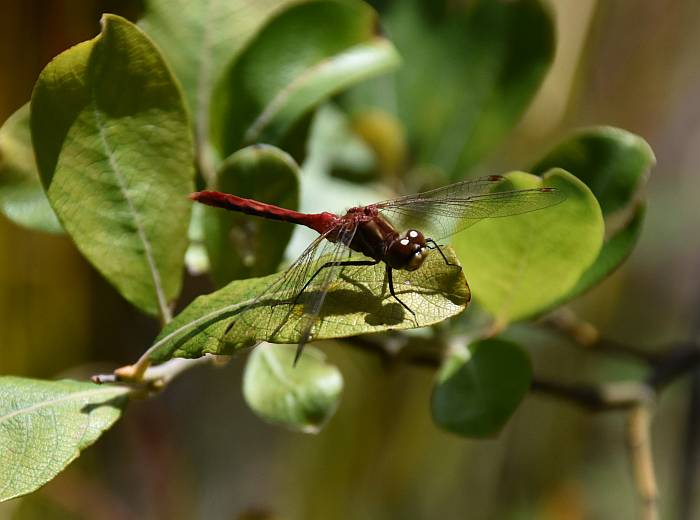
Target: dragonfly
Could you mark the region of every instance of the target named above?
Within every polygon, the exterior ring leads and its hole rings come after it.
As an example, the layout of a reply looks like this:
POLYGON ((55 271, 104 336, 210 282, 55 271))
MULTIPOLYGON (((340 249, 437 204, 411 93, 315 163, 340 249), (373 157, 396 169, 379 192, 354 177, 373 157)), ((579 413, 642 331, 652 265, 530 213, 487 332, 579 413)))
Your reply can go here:
POLYGON ((191 199, 202 204, 259 217, 302 225, 320 234, 282 274, 247 305, 227 327, 225 336, 236 324, 253 329, 278 331, 290 325, 293 311, 313 282, 313 291, 305 303, 301 318, 293 321, 294 332, 299 338, 294 360, 296 365, 306 343, 313 339, 313 331, 329 290, 341 276, 344 268, 384 264, 386 285, 392 298, 415 319, 415 313, 399 296, 395 290, 393 271, 418 271, 432 251, 437 251, 448 266, 460 267, 449 262, 439 242, 485 219, 511 216, 539 210, 558 204, 566 198, 562 192, 552 187, 499 191, 498 187, 507 180, 502 175, 493 175, 461 182, 424 192, 351 208, 342 215, 330 212, 304 213, 218 191, 201 191, 190 194, 191 199), (265 316, 251 310, 269 303, 269 313, 265 316), (275 306, 286 302, 288 312, 278 312, 275 306))

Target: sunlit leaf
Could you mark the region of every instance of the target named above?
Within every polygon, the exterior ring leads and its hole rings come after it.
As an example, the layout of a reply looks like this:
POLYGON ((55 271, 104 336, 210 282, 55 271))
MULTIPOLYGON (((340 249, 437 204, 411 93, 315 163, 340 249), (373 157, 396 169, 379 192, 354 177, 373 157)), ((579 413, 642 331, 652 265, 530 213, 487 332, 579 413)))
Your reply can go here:
MULTIPOLYGON (((205 240, 211 265, 211 274, 217 284, 222 285, 234 279, 255 277, 271 273, 278 267, 294 228, 291 224, 272 221, 207 206, 204 213, 205 240)), ((253 145, 235 153, 222 163, 217 176, 217 190, 295 210, 298 206, 299 192, 298 167, 292 158, 280 149, 267 145, 253 145)))
MULTIPOLYGON (((315 340, 346 337, 365 333, 414 328, 434 324, 462 312, 470 299, 469 289, 460 269, 447 265, 437 253, 429 256, 421 268, 413 272, 395 271, 394 282, 397 294, 416 313, 415 320, 391 296, 386 286, 384 265, 353 267, 346 267, 341 278, 337 279, 330 288, 320 315, 321 321, 317 326, 313 335, 315 340)), ((278 273, 264 278, 238 280, 215 292, 198 298, 165 327, 147 354, 153 362, 162 362, 173 357, 198 357, 208 353, 225 354, 261 341, 270 341, 276 343, 298 343, 301 337, 300 329, 305 302, 302 298, 294 305, 286 301, 274 301, 275 294, 252 307, 245 308, 282 274, 278 273), (256 327, 236 327, 234 322, 244 308, 247 322, 256 322, 256 327), (226 329, 233 321, 234 325, 226 335, 226 329), (274 311, 270 319, 270 309, 274 311)), ((450 248, 444 249, 452 263, 457 261, 450 248)), ((312 282, 305 294, 313 292, 316 287, 312 282)))
POLYGON ((263 344, 254 349, 247 362, 243 382, 243 392, 246 402, 255 413, 266 421, 309 433, 317 433, 334 412, 338 404, 343 386, 342 375, 336 367, 327 363, 322 352, 314 347, 307 347, 297 364, 293 366, 295 351, 294 346, 263 344))
POLYGON ((55 233, 61 233, 62 229, 47 199, 39 178, 34 157, 29 126, 29 104, 25 104, 6 121, 0 129, 0 212, 14 222, 31 229, 55 233))
POLYGON ((640 192, 655 161, 653 152, 645 140, 636 135, 621 129, 610 127, 594 127, 579 131, 556 147, 534 167, 533 173, 542 173, 552 167, 562 167, 586 183, 599 201, 606 223, 606 239, 595 263, 586 271, 573 289, 561 301, 568 301, 595 285, 612 272, 628 257, 636 243, 642 228, 645 207, 640 201, 640 192))
POLYGON ((251 42, 236 60, 216 90, 212 106, 212 137, 223 157, 246 145, 258 142, 278 144, 295 121, 316 104, 345 87, 393 68, 398 64, 398 57, 392 45, 385 39, 376 34, 377 17, 373 10, 363 2, 352 0, 341 2, 323 0, 304 3, 290 8, 272 20, 251 42))
POLYGON ((406 128, 410 150, 419 166, 427 165, 441 169, 447 178, 458 179, 463 177, 466 170, 494 148, 519 119, 539 87, 553 59, 555 44, 552 18, 546 6, 539 0, 504 1, 482 0, 459 2, 444 0, 395 0, 383 3, 382 17, 388 36, 401 54, 403 63, 394 77, 385 77, 362 84, 351 90, 345 98, 349 107, 358 112, 375 106, 396 115, 406 128))
POLYGON ((4 376, 0 378, 0 501, 26 494, 36 489, 50 480, 76 458, 119 418, 125 405, 129 388, 118 386, 100 386, 90 383, 65 380, 59 381, 46 381, 4 376))
POLYGON ((168 315, 167 306, 180 292, 190 210, 187 194, 193 190, 194 162, 191 132, 181 93, 157 49, 136 26, 118 16, 104 15, 102 33, 94 39, 75 46, 55 58, 41 73, 32 97, 31 126, 39 171, 53 208, 80 250, 125 298, 146 312, 168 315))
POLYGON ((454 355, 445 362, 438 375, 438 380, 432 394, 432 414, 437 425, 446 430, 467 437, 483 437, 495 435, 499 432, 516 409, 529 389, 532 375, 531 363, 526 353, 516 344, 500 339, 487 339, 475 343, 462 353, 454 355))
POLYGON ((502 218, 487 219, 455 237, 452 243, 460 258, 476 300, 502 324, 531 317, 547 310, 571 290, 597 257, 603 241, 604 225, 600 209, 594 196, 584 183, 563 170, 554 169, 545 174, 544 179, 528 174, 516 172, 507 175, 508 182, 498 187, 503 190, 532 188, 544 185, 555 187, 566 195, 566 200, 558 205, 524 214, 502 218))

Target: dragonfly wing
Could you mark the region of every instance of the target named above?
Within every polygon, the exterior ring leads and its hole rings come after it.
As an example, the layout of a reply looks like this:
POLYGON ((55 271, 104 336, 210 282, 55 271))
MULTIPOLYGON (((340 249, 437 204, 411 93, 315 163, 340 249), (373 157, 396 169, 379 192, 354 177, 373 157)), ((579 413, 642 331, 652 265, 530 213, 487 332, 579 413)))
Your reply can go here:
POLYGON ((486 218, 505 217, 534 211, 558 204, 565 199, 565 194, 553 188, 541 188, 505 191, 496 191, 505 178, 500 176, 490 176, 479 179, 462 182, 434 190, 376 204, 382 215, 401 231, 408 229, 416 229, 437 240, 442 239, 467 228, 486 218))
POLYGON ((331 242, 326 238, 329 233, 319 236, 279 278, 262 292, 248 305, 233 317, 228 329, 236 331, 236 337, 242 333, 254 340, 287 343, 294 342, 289 338, 300 338, 300 348, 310 339, 329 286, 339 274, 337 267, 321 269, 316 276, 315 274, 326 262, 338 262, 353 253, 347 246, 354 235, 356 225, 350 225, 345 229, 340 229, 337 242, 331 242))
POLYGON ((294 360, 295 365, 301 355, 304 345, 312 339, 314 328, 318 322, 321 309, 332 283, 340 277, 345 267, 341 262, 349 260, 353 253, 349 247, 357 228, 356 223, 350 223, 341 230, 336 243, 328 243, 319 254, 316 269, 321 269, 313 282, 313 290, 309 293, 309 299, 305 306, 306 310, 301 319, 299 329, 301 334, 294 360))

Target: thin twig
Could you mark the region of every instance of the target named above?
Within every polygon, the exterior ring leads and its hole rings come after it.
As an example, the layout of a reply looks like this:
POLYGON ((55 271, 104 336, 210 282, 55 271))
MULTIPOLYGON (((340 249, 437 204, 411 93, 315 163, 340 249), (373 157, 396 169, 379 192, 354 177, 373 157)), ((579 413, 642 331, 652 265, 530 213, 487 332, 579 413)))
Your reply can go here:
POLYGON ((678 516, 679 520, 690 520, 695 517, 696 495, 697 469, 700 462, 700 370, 696 369, 691 376, 691 383, 689 399, 686 405, 686 420, 681 455, 681 475, 680 475, 678 516))
POLYGON ((574 312, 567 308, 561 308, 551 313, 542 319, 542 323, 562 333, 573 340, 575 344, 589 350, 624 357, 636 359, 649 364, 657 362, 657 354, 649 351, 602 337, 597 329, 590 323, 577 316, 574 312))
POLYGON ((658 391, 662 389, 674 381, 679 377, 699 367, 700 367, 700 346, 693 343, 680 343, 662 349, 652 365, 652 370, 647 379, 647 383, 658 391))
POLYGON ((110 374, 101 374, 92 376, 92 381, 99 384, 106 383, 127 382, 131 382, 147 388, 150 390, 160 390, 166 386, 175 378, 184 372, 199 365, 209 364, 218 362, 221 356, 206 355, 199 358, 192 359, 176 358, 170 360, 162 364, 147 368, 142 375, 136 380, 119 378, 118 370, 110 374))
POLYGON ((651 412, 647 406, 639 405, 631 411, 628 422, 628 431, 627 438, 636 486, 642 502, 643 511, 642 518, 646 520, 657 520, 659 516, 658 505, 658 488, 655 474, 652 451, 650 430, 651 420, 651 412))
MULTIPOLYGON (((543 379, 539 377, 533 378, 530 390, 564 400, 592 411, 629 409, 639 405, 646 405, 655 400, 656 394, 673 381, 700 366, 700 347, 690 344, 672 345, 663 350, 663 354, 656 356, 649 375, 645 381, 616 382, 603 384, 567 383, 543 379)), ((359 336, 343 339, 343 343, 379 356, 386 366, 402 363, 433 368, 441 366, 445 353, 446 346, 437 341, 397 334, 389 337, 359 336)))
POLYGON ((630 382, 623 382, 611 383, 603 385, 571 384, 537 378, 533 378, 531 385, 531 391, 545 394, 574 404, 594 412, 634 408, 641 403, 653 402, 654 396, 654 390, 644 383, 630 382))

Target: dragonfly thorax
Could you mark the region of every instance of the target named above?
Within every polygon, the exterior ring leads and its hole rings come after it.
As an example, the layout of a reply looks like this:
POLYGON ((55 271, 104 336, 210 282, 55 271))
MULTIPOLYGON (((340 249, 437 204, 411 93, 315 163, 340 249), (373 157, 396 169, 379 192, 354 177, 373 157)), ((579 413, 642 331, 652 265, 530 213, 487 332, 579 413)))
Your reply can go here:
POLYGON ((413 271, 419 268, 423 263, 428 255, 429 249, 426 244, 426 240, 423 234, 419 231, 414 229, 410 229, 401 237, 396 238, 388 247, 385 260, 391 268, 413 271))

